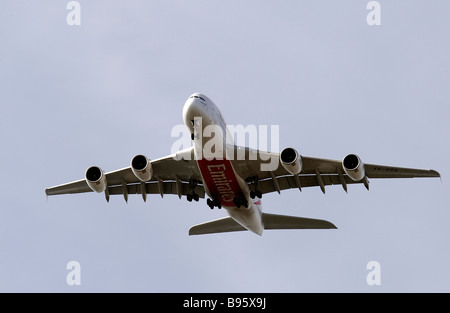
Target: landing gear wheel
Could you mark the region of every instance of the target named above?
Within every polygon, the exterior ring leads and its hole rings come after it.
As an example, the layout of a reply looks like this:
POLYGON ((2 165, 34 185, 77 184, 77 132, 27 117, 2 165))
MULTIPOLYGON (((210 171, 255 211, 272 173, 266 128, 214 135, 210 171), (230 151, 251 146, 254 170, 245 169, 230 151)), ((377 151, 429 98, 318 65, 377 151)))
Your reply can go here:
POLYGON ((208 198, 207 201, 207 205, 211 208, 209 209, 214 209, 214 205, 212 200, 208 198))
MULTIPOLYGON (((246 181, 252 185, 250 192, 250 198, 253 199, 258 198, 262 198, 262 192, 258 190, 258 176, 247 177, 246 181)), ((240 199, 245 198, 242 193, 240 196, 239 194, 240 199)))
POLYGON ((218 207, 220 210, 221 208, 222 207, 220 202, 216 196, 214 194, 212 202, 214 206, 218 207))
POLYGON ((192 196, 194 201, 198 202, 199 200, 199 195, 197 194, 193 194, 192 196))
POLYGON ((250 197, 251 199, 255 199, 256 197, 261 199, 262 197, 262 192, 258 190, 254 191, 250 191, 250 197))
POLYGON ((248 208, 248 203, 247 199, 243 193, 241 191, 238 195, 238 197, 234 197, 233 201, 237 208, 240 208, 241 206, 245 206, 243 207, 248 208))
POLYGON ((208 206, 212 209, 214 209, 214 207, 218 207, 220 209, 222 208, 222 204, 220 202, 217 198, 218 197, 213 196, 213 199, 208 198, 207 201, 208 206))
POLYGON ((200 195, 196 194, 195 190, 198 184, 198 181, 194 179, 191 179, 189 182, 189 187, 190 191, 187 195, 187 199, 190 203, 193 200, 197 202, 199 201, 199 196, 200 195))

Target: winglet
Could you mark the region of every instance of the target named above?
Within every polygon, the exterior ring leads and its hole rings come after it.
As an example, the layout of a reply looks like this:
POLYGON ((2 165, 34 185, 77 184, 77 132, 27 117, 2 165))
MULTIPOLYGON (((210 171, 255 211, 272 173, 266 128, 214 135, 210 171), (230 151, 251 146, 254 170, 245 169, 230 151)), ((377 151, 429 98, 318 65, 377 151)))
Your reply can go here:
POLYGON ((432 177, 441 177, 440 173, 438 171, 431 169, 429 171, 432 175, 432 177))
POLYGON ((439 172, 432 169, 430 169, 430 172, 435 175, 437 175, 434 177, 439 177, 442 184, 442 177, 439 172))

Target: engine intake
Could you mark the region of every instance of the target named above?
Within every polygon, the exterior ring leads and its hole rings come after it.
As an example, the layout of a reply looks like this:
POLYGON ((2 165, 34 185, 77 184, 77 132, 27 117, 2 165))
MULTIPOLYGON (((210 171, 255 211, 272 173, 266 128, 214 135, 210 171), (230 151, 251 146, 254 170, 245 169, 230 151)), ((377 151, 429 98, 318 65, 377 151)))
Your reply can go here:
POLYGON ((133 173, 140 181, 145 182, 150 180, 153 174, 153 170, 151 162, 146 156, 142 155, 137 155, 132 159, 131 164, 131 168, 133 173))
POLYGON ((365 170, 364 165, 361 160, 357 155, 354 154, 350 154, 345 157, 344 158, 342 162, 343 168, 346 174, 354 181, 358 181, 362 180, 365 176, 365 170))
POLYGON ((302 160, 297 151, 293 148, 284 148, 280 154, 280 160, 282 165, 289 173, 293 175, 297 175, 301 172, 302 168, 302 160))
POLYGON ((88 168, 85 174, 86 181, 89 187, 94 191, 99 193, 105 191, 107 186, 106 177, 103 172, 100 168, 96 166, 91 166, 93 167, 88 168))

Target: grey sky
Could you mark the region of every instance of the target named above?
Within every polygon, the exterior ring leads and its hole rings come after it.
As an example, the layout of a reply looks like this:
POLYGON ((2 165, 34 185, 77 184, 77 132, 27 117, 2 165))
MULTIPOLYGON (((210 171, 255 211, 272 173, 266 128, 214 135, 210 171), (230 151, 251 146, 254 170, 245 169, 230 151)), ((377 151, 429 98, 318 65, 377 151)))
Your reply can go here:
POLYGON ((0 191, 2 200, 0 212, 0 292, 9 291, 290 292, 329 291, 391 292, 412 291, 449 291, 449 178, 450 54, 449 1, 381 1, 381 26, 367 26, 367 1, 81 1, 81 26, 67 26, 67 1, 6 1, 0 3, 0 136, 2 142, 0 191), (192 225, 225 216, 225 211, 210 210, 204 201, 189 203, 174 196, 151 197, 144 204, 140 196, 131 196, 127 205, 121 196, 112 197, 109 204, 99 194, 45 197, 44 188, 82 178, 88 166, 97 165, 108 171, 128 166, 132 157, 140 152, 153 159, 168 155, 175 138, 170 138, 172 127, 182 123, 182 106, 189 95, 200 90, 218 104, 228 124, 280 124, 280 147, 293 146, 303 155, 338 159, 355 152, 367 163, 438 169, 444 179, 371 180, 370 193, 362 186, 351 185, 347 195, 340 186, 328 187, 324 196, 318 188, 286 191, 263 196, 264 212, 327 219, 340 229, 329 231, 266 231, 262 237, 247 232, 191 237, 186 234, 192 225), (81 286, 66 285, 66 264, 73 259, 81 264, 81 286), (370 260, 381 263, 381 286, 368 286, 366 265, 370 260))

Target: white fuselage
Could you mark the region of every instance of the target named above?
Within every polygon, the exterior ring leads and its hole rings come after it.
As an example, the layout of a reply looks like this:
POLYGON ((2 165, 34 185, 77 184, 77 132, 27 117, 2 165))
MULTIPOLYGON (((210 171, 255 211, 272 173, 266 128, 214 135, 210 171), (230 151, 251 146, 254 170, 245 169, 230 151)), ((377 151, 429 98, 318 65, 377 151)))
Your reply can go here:
POLYGON ((261 200, 257 198, 251 200, 249 186, 241 176, 235 171, 230 158, 228 156, 227 150, 233 151, 234 147, 233 139, 229 135, 227 131, 227 127, 220 111, 214 103, 204 95, 199 93, 195 93, 189 97, 184 106, 183 111, 183 118, 186 125, 193 136, 194 155, 201 174, 206 194, 212 199, 217 199, 233 219, 247 229, 257 234, 262 235, 264 228, 262 217, 261 200), (236 198, 243 202, 247 202, 248 206, 236 207, 236 198))

